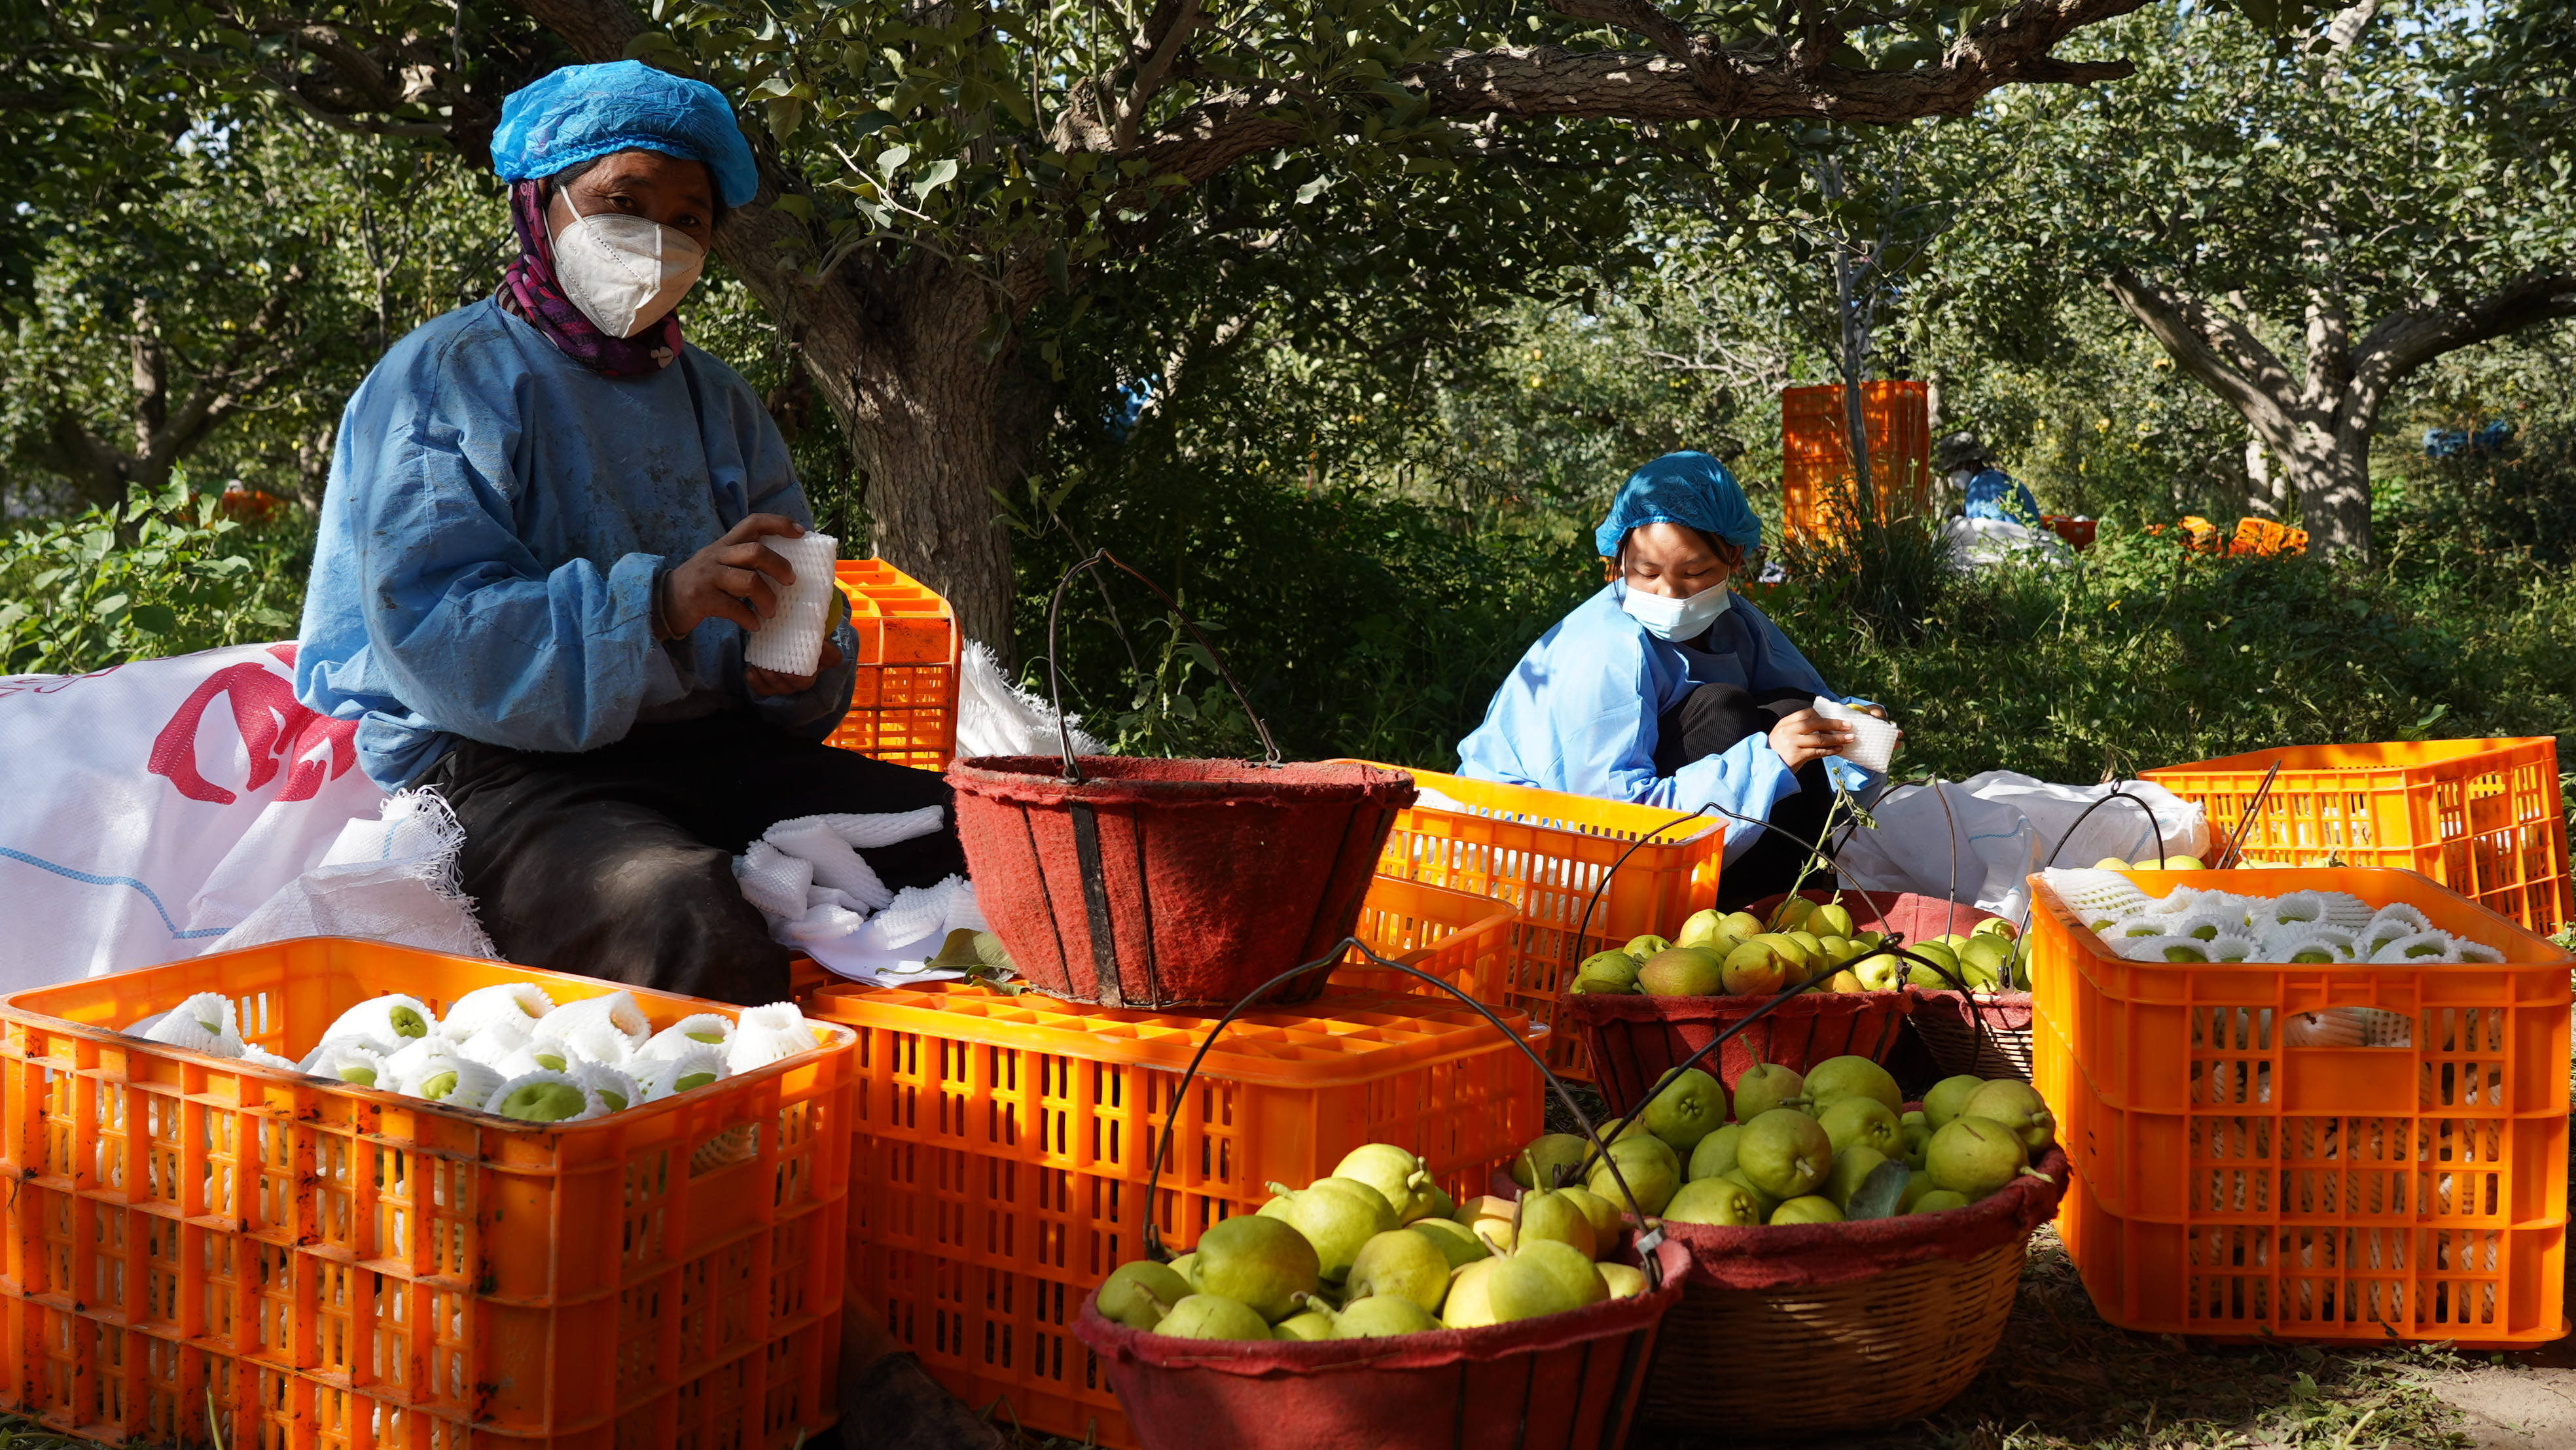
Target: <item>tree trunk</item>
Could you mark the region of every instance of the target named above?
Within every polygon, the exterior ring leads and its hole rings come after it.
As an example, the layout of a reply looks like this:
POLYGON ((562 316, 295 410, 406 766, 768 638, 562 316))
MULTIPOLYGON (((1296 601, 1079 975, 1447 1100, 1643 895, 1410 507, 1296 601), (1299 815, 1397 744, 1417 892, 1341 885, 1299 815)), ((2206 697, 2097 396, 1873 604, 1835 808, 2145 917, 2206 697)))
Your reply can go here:
POLYGON ((2310 535, 2309 548, 2332 558, 2367 559, 2372 546, 2371 494, 2368 467, 2373 407, 2356 420, 2347 406, 2329 421, 2311 416, 2300 423, 2298 447, 2274 449, 2287 491, 2298 500, 2302 525, 2310 535))

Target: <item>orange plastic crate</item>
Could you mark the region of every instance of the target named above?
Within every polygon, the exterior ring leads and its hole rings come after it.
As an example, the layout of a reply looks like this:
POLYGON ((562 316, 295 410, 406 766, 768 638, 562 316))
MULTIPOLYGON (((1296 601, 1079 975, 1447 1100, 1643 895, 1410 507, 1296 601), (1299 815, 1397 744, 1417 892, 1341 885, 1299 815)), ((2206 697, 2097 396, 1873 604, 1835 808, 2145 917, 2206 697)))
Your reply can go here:
POLYGON ((2054 1107, 2077 1178, 2061 1229, 2100 1313, 2122 1327, 2156 1332, 2378 1342, 2390 1337, 2499 1347, 2532 1345, 2564 1336, 2571 971, 2576 957, 2413 872, 2345 868, 2130 874, 2153 895, 2183 884, 2269 896, 2300 889, 2347 891, 2376 906, 2407 901, 2442 929, 2501 949, 2504 964, 2308 965, 2133 962, 2111 955, 2034 876, 2034 1083, 2054 1107), (2287 1047, 2275 1025, 2325 1006, 2380 1008, 2410 1022, 2408 1047, 2287 1047))
MULTIPOLYGON (((860 1290, 935 1377, 974 1408, 1007 1401, 993 1418, 1105 1446, 1136 1444, 1102 1373, 1067 1327, 1085 1297, 1115 1266, 1138 1256, 1153 1154, 1184 1070, 1216 1019, 1070 1003, 950 983, 916 989, 831 988, 818 993, 812 1011, 858 1030, 859 1112, 851 1238, 860 1290)), ((1267 1201, 1271 1181, 1302 1186, 1367 1141, 1395 1142, 1420 1154, 1453 1197, 1482 1192, 1492 1170, 1542 1130, 1539 1076, 1527 1057, 1463 1004, 1334 991, 1303 1007, 1252 1012, 1229 1026, 1202 1064, 1181 1111, 1152 1212, 1162 1243, 1184 1252, 1207 1225, 1267 1201)))
MULTIPOLYGON (((1378 874, 1506 901, 1520 911, 1512 959, 1501 972, 1484 975, 1487 1004, 1526 1013, 1535 1024, 1551 1023, 1560 990, 1584 957, 1642 934, 1671 935, 1691 913, 1716 902, 1724 837, 1716 818, 1412 769, 1418 785, 1464 808, 1418 803, 1400 813, 1384 847, 1378 874), (1595 890, 1631 845, 1641 839, 1592 909, 1582 941, 1576 936, 1595 890)), ((1561 1075, 1588 1079, 1579 1040, 1570 1033, 1549 1036, 1546 1060, 1561 1075)))
POLYGON ((2205 808, 2214 834, 2233 834, 2273 762, 2282 766, 2241 849, 2240 860, 2293 865, 2325 865, 2329 856, 2346 866, 2412 869, 2547 936, 2570 924, 2568 848, 2554 737, 2533 737, 2304 746, 2264 751, 2145 771, 2142 776, 2205 808))
MULTIPOLYGON (((1828 385, 1782 389, 1784 528, 1795 535, 1830 535, 1838 529, 1837 516, 1848 517, 1854 508, 1855 471, 1850 458, 1842 387, 1828 385)), ((1928 512, 1931 473, 1928 390, 1922 381, 1879 381, 1862 383, 1862 407, 1872 481, 1885 520, 1928 512)))
MULTIPOLYGON (((1438 976, 1481 1003, 1502 1001, 1516 960, 1512 937, 1519 913, 1508 904, 1496 899, 1381 875, 1372 881, 1353 933, 1382 957, 1438 976)), ((1375 967, 1354 952, 1331 976, 1332 989, 1429 996, 1454 1005, 1456 997, 1405 973, 1375 967)))
MULTIPOLYGON (((18 993, 0 1001, 0 1166, 10 1180, 0 1284, 0 1406, 92 1440, 205 1443, 210 1403, 225 1444, 283 1450, 331 1447, 779 1450, 833 1422, 845 1224, 854 1035, 830 1028, 820 1052, 600 1120, 544 1128, 149 1043, 111 1030, 210 990, 233 998, 248 1041, 294 1057, 346 1007, 383 992, 407 992, 440 1009, 467 989, 534 980, 559 1002, 611 991, 610 983, 373 943, 316 937, 18 993)), ((656 1026, 723 1005, 630 988, 656 1026)))
POLYGON ((946 600, 880 559, 843 560, 836 565, 836 581, 851 605, 851 623, 858 636, 858 667, 850 709, 826 743, 891 762, 937 771, 954 757, 961 636, 946 600))

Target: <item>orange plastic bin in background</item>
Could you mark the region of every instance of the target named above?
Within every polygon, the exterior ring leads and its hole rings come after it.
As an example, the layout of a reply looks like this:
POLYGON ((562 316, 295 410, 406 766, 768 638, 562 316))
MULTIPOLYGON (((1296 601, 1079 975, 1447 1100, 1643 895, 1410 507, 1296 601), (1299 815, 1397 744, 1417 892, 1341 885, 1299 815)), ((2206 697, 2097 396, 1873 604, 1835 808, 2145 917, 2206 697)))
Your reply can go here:
MULTIPOLYGON (((855 1037, 825 1027, 818 1052, 594 1121, 536 1126, 169 1047, 113 1031, 207 990, 233 999, 248 1042, 298 1057, 347 1006, 398 991, 442 1009, 467 989, 532 980, 560 1002, 606 993, 614 984, 369 942, 313 937, 13 994, 0 1004, 0 1167, 9 1177, 0 1283, 0 1407, 93 1441, 205 1444, 211 1418, 226 1445, 278 1450, 468 1450, 472 1444, 542 1450, 781 1450, 834 1422, 855 1037)), ((723 1004, 628 988, 657 1028, 723 1004)))
POLYGON ((2143 771, 2143 777, 2206 809, 2213 835, 2232 836, 2274 761, 2282 765, 2240 850, 2241 861, 2321 867, 2334 857, 2344 866, 2411 869, 2546 936, 2570 923, 2568 838, 2553 736, 2302 746, 2264 751, 2143 771))
POLYGON ((851 605, 851 623, 858 636, 858 664, 851 708, 826 743, 886 761, 931 770, 944 769, 954 755, 962 639, 950 607, 942 597, 880 559, 843 560, 836 565, 836 582, 851 605))
MULTIPOLYGON (((1560 990, 1586 956, 1642 934, 1671 935, 1695 911, 1715 904, 1725 835, 1718 818, 1412 769, 1418 787, 1442 800, 1420 800, 1399 814, 1380 859, 1379 874, 1508 902, 1520 912, 1508 971, 1481 978, 1496 995, 1470 990, 1490 1005, 1525 1013, 1534 1024, 1551 1024, 1560 990)), ((1561 1075, 1589 1079, 1580 1044, 1573 1033, 1549 1033, 1546 1060, 1561 1075)))
POLYGON ((2033 879, 2033 1081, 2055 1111, 2075 1175, 2059 1222, 2069 1253, 2106 1321, 2146 1332, 2329 1341, 2448 1340, 2475 1347, 2528 1347, 2565 1336, 2571 954, 2413 872, 2351 868, 2129 873, 2152 896, 2186 885, 2272 897, 2295 889, 2348 891, 2374 906, 2410 902, 2438 928, 2500 949, 2503 964, 2216 964, 2131 961, 2112 956, 2036 875, 2033 879), (2375 1008, 2407 1026, 2407 1046, 2287 1046, 2283 1025, 2322 1008, 2375 1008))
MULTIPOLYGON (((1513 933, 1519 914, 1507 901, 1380 875, 1372 881, 1353 932, 1379 956, 1424 971, 1452 985, 1476 1001, 1490 1005, 1503 999, 1515 961, 1513 933)), ((1330 979, 1331 989, 1433 997, 1453 1005, 1457 997, 1406 973, 1377 967, 1356 953, 1349 953, 1330 979)))
MULTIPOLYGON (((1214 1024, 1214 1016, 1092 1006, 950 982, 913 989, 824 988, 808 1010, 858 1031, 859 1098, 850 1235, 857 1290, 940 1383, 978 1410, 1001 1400, 994 1419, 1106 1447, 1136 1444, 1113 1393, 1070 1327, 1086 1295, 1119 1264, 1141 1255, 1149 1173, 1184 1070, 1214 1024)), ((1302 1187, 1364 1142, 1393 1142, 1419 1154, 1457 1199, 1483 1192, 1491 1172, 1542 1129, 1539 1074, 1525 1054, 1465 1004, 1336 990, 1300 1007, 1257 1009, 1224 1028, 1183 1102, 1151 1215, 1164 1245, 1185 1252, 1209 1224, 1267 1202, 1271 1181, 1302 1187)))

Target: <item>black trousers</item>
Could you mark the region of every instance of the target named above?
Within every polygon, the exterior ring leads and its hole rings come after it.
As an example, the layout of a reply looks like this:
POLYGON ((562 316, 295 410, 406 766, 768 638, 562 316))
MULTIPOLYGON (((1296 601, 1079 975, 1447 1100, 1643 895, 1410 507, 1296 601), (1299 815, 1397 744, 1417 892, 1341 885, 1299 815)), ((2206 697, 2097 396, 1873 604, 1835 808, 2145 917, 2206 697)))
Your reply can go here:
MULTIPOLYGON (((464 741, 413 783, 438 789, 465 828, 461 878, 498 950, 511 962, 747 1005, 786 999, 791 952, 771 939, 761 913, 742 896, 730 860, 779 820, 820 813, 882 813, 950 805, 951 790, 937 773, 892 765, 795 736, 746 713, 726 712, 690 721, 640 725, 614 745, 578 754, 528 752, 464 741)), ((951 810, 940 833, 861 853, 889 887, 927 886, 966 869, 951 810)))
MULTIPOLYGON (((1752 734, 1766 735, 1782 718, 1812 706, 1812 693, 1790 687, 1755 693, 1733 685, 1702 684, 1657 718, 1658 742, 1652 759, 1659 774, 1668 777, 1692 761, 1723 752, 1752 734)), ((1770 826, 1743 855, 1728 863, 1721 872, 1718 906, 1726 911, 1789 889, 1824 832, 1833 793, 1822 761, 1817 759, 1796 771, 1800 792, 1779 802, 1767 816, 1770 826)), ((1816 871, 1808 876, 1809 887, 1831 887, 1835 881, 1829 871, 1816 871)), ((1730 821, 1730 831, 1752 828, 1730 821)))

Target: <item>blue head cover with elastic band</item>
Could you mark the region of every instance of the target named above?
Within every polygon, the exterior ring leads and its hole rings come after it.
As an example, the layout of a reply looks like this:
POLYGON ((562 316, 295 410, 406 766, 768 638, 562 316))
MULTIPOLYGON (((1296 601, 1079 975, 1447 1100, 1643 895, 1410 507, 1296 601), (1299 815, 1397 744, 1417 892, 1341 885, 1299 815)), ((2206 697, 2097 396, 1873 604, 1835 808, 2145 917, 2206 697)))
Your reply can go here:
POLYGON ((1632 528, 1666 521, 1703 530, 1749 551, 1761 547, 1762 527, 1731 472, 1715 458, 1702 452, 1684 451, 1665 455, 1633 471, 1623 485, 1595 534, 1597 552, 1604 558, 1616 558, 1621 541, 1632 528))
POLYGON ((730 209, 749 202, 759 187, 756 166, 727 101, 713 86, 630 61, 560 68, 508 96, 491 146, 496 174, 506 182, 545 177, 594 158, 629 149, 646 149, 700 162, 708 169, 722 204, 730 209))

